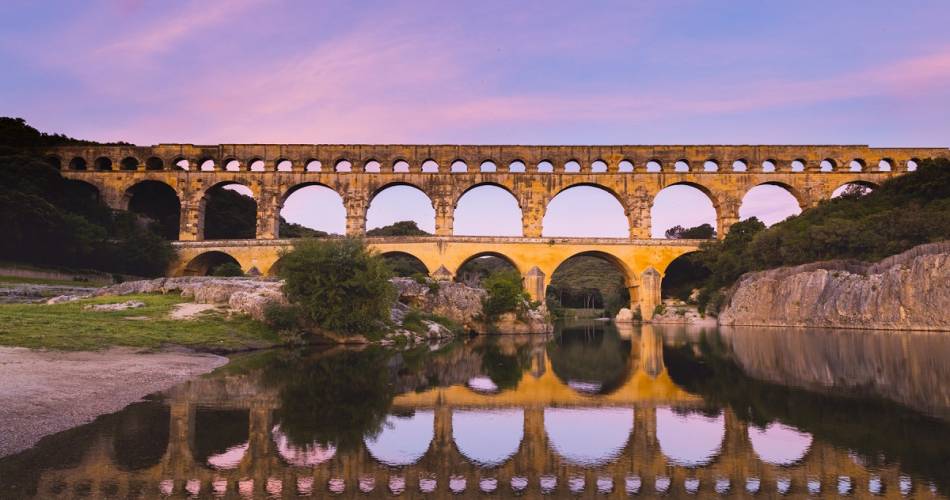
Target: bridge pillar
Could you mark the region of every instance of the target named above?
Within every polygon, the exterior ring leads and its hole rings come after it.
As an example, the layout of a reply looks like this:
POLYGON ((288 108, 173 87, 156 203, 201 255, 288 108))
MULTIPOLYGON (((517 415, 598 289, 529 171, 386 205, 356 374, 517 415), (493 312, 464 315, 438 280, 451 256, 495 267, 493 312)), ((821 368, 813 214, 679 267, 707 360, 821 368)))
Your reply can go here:
POLYGON ((630 239, 650 239, 652 236, 652 229, 651 212, 653 196, 644 189, 638 189, 636 193, 628 200, 628 205, 626 213, 628 219, 630 235, 630 239))
POLYGON ((454 206, 450 201, 437 199, 434 204, 435 212, 435 234, 438 236, 452 236, 454 231, 454 206))
POLYGON ((724 239, 732 225, 739 221, 739 208, 742 199, 730 198, 721 202, 719 207, 717 207, 717 223, 716 232, 718 240, 724 239))
POLYGON ((258 204, 256 216, 256 239, 274 239, 278 237, 279 233, 279 214, 280 208, 274 197, 267 196, 263 196, 258 204))
POLYGON ((525 289, 531 298, 533 300, 538 301, 543 303, 545 300, 547 278, 543 272, 536 266, 534 266, 524 275, 523 280, 525 289))
POLYGON ((545 209, 544 202, 531 196, 530 194, 521 198, 520 203, 522 211, 522 216, 523 236, 529 238, 541 238, 543 229, 543 220, 545 209))
POLYGON ((650 378, 654 379, 666 368, 663 359, 663 338, 661 334, 654 329, 652 325, 645 324, 641 326, 641 335, 639 349, 639 355, 641 366, 644 371, 650 378))
POLYGON ((183 201, 181 205, 179 232, 178 240, 182 241, 195 241, 203 239, 204 212, 202 203, 193 201, 183 201))
POLYGON ((640 279, 639 302, 642 320, 647 321, 653 320, 652 319, 657 305, 661 304, 661 289, 662 277, 654 268, 650 267, 643 272, 640 279))
POLYGON ((365 230, 367 206, 367 201, 365 196, 358 194, 348 194, 344 201, 346 212, 346 236, 357 237, 365 235, 365 230))

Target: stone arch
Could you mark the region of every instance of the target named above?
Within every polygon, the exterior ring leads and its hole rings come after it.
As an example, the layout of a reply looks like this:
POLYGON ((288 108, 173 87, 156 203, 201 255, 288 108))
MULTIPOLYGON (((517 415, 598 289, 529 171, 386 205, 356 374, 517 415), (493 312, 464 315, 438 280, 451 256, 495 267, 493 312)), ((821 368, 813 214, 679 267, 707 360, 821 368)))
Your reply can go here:
POLYGON ((683 253, 670 261, 664 268, 660 285, 661 298, 677 298, 685 301, 689 299, 692 291, 690 285, 709 276, 710 270, 700 263, 691 260, 688 255, 700 253, 696 250, 683 253))
POLYGON ((68 188, 71 188, 85 191, 84 195, 88 196, 88 198, 97 202, 103 201, 103 193, 106 192, 105 186, 98 181, 90 179, 78 180, 80 179, 65 179, 65 182, 68 188))
POLYGON ((752 449, 759 459, 768 464, 785 467, 794 465, 802 462, 810 450, 813 440, 811 434, 780 423, 776 421, 761 427, 753 425, 749 426, 747 433, 752 449))
MULTIPOLYGON (((720 201, 709 188, 697 182, 681 181, 675 181, 666 184, 657 192, 653 196, 650 205, 652 226, 654 230, 662 230, 662 226, 656 222, 663 219, 663 217, 658 217, 656 212, 657 206, 657 199, 669 188, 677 186, 686 186, 696 189, 705 196, 712 205, 713 213, 713 224, 717 231, 717 235, 721 233, 721 228, 718 227, 722 211, 720 201)), ((737 205, 736 210, 739 210, 737 205)))
POLYGON ((479 167, 479 172, 489 172, 493 173, 498 171, 497 164, 493 160, 489 159, 485 159, 484 161, 480 162, 479 167))
POLYGON ((790 194, 797 202, 802 210, 803 210, 809 206, 807 197, 796 187, 790 184, 780 181, 765 181, 751 186, 743 192, 743 197, 748 194, 750 190, 758 186, 766 185, 780 187, 790 194))
MULTIPOLYGON (((431 218, 421 217, 417 219, 410 215, 409 220, 414 220, 420 227, 428 232, 434 232, 436 219, 437 215, 436 210, 436 198, 420 185, 411 182, 403 181, 396 181, 383 184, 375 188, 371 188, 370 193, 366 202, 365 219, 364 224, 368 226, 370 215, 374 208, 374 204, 379 202, 378 197, 384 192, 393 188, 406 187, 411 188, 411 197, 421 193, 427 201, 429 205, 425 206, 420 202, 411 202, 405 206, 395 207, 397 211, 401 208, 407 208, 414 203, 418 203, 417 209, 428 211, 431 210, 431 218), (432 224, 432 231, 427 229, 430 223, 432 224)), ((394 223, 400 220, 408 220, 394 217, 390 217, 393 219, 388 223, 394 223)))
POLYGON ((517 158, 510 161, 507 166, 507 172, 516 173, 523 173, 527 171, 527 164, 523 159, 517 158))
POLYGON ((867 192, 875 190, 879 188, 878 184, 874 182, 861 179, 853 179, 842 183, 832 188, 828 194, 828 198, 832 198, 838 196, 849 186, 858 186, 865 189, 867 192))
POLYGON ((132 171, 137 170, 141 162, 136 158, 132 156, 127 156, 120 161, 120 170, 128 171, 132 171))
MULTIPOLYGON (((518 196, 507 186, 501 183, 488 181, 473 184, 465 188, 459 195, 454 198, 452 206, 454 234, 458 235, 515 236, 522 236, 523 230, 524 213, 518 196), (472 202, 473 196, 485 195, 491 197, 500 192, 505 193, 504 198, 496 198, 492 206, 497 211, 494 215, 500 217, 508 217, 511 208, 517 212, 513 220, 497 221, 493 223, 492 231, 485 231, 484 227, 478 227, 482 218, 489 215, 485 213, 485 202, 478 204, 476 209, 470 205, 467 207, 463 204, 466 199, 472 202), (475 227, 475 231, 465 232, 464 228, 468 224, 475 227), (472 215, 478 216, 479 220, 472 220, 472 215), (459 230, 460 224, 463 230, 459 230), (504 213, 499 212, 504 209, 504 213)), ((479 203, 476 199, 474 203, 479 203)))
POLYGON ((182 270, 182 275, 187 276, 206 276, 211 274, 216 267, 226 263, 233 263, 241 266, 240 262, 233 256, 225 252, 216 250, 212 250, 200 254, 189 260, 182 270))
POLYGON ((449 173, 465 173, 469 172, 469 165, 464 159, 460 158, 455 158, 450 164, 449 173))
POLYGON ((285 157, 280 157, 275 162, 275 170, 283 172, 290 172, 294 170, 294 165, 293 161, 285 157))
POLYGON ((191 442, 191 452, 195 461, 205 467, 218 470, 231 470, 236 469, 246 456, 250 446, 250 411, 246 409, 197 408, 194 415, 194 431, 191 442))
POLYGON ((824 172, 833 172, 838 170, 839 166, 837 162, 832 158, 824 158, 819 161, 819 171, 824 172))
MULTIPOLYGON (((311 229, 333 233, 344 233, 346 226, 346 210, 343 195, 331 186, 320 182, 310 181, 292 185, 281 194, 277 208, 278 217, 283 219, 292 224, 300 224, 311 229), (295 202, 289 204, 287 203, 297 192, 313 187, 317 187, 336 196, 333 201, 325 199, 323 195, 318 192, 313 193, 319 203, 330 203, 330 205, 323 205, 323 210, 304 209, 295 202), (339 225, 314 228, 301 223, 302 218, 311 214, 326 216, 332 216, 339 215, 339 225)), ((288 237, 280 234, 280 224, 278 224, 276 237, 288 237)), ((328 217, 321 220, 333 220, 328 217)))
POLYGON ((157 171, 164 170, 165 166, 162 158, 155 156, 151 156, 146 161, 146 170, 153 171, 157 171))
POLYGON ((596 158, 590 165, 590 173, 605 173, 609 171, 608 162, 601 158, 596 158))
POLYGON ((411 253, 403 251, 395 251, 387 251, 380 254, 390 265, 394 272, 398 276, 411 276, 418 273, 428 276, 434 271, 427 266, 424 261, 411 253))
POLYGON ((708 465, 721 453, 725 438, 726 430, 725 415, 721 410, 712 416, 693 410, 685 410, 662 407, 656 409, 656 435, 661 453, 674 465, 685 467, 697 467, 708 465))
POLYGON ((69 169, 77 171, 83 171, 87 170, 87 163, 85 158, 77 156, 70 160, 69 165, 69 169))
POLYGON ((494 257, 504 261, 520 274, 523 275, 526 271, 524 264, 520 265, 516 260, 511 257, 500 252, 490 251, 481 251, 467 256, 461 259, 454 267, 452 274, 458 279, 464 278, 459 273, 466 265, 477 259, 484 257, 494 257))
POLYGON ((128 472, 147 469, 160 463, 170 447, 170 421, 171 413, 169 407, 152 401, 133 403, 117 414, 112 442, 112 459, 118 469, 128 472))
MULTIPOLYGON (((259 193, 254 184, 241 180, 225 180, 209 186, 202 191, 199 206, 199 229, 198 233, 202 239, 221 239, 223 238, 208 238, 208 231, 209 226, 208 221, 209 217, 208 204, 216 192, 220 192, 226 190, 227 186, 233 185, 242 186, 250 193, 250 197, 254 203, 253 224, 250 231, 244 238, 238 237, 232 237, 235 239, 251 239, 256 237, 257 217, 260 209, 259 202, 259 193)), ((216 225, 211 225, 214 229, 211 232, 213 236, 220 228, 216 225)), ((246 193, 241 193, 237 190, 233 190, 243 195, 247 196, 246 193)), ((229 236, 222 239, 231 239, 233 238, 229 236)), ((241 200, 238 197, 231 201, 241 200)), ((229 204, 227 208, 233 208, 229 204)))
MULTIPOLYGON (((362 171, 366 173, 381 173, 382 169, 382 164, 377 160, 372 158, 365 161, 363 166, 362 171)), ((398 171, 397 168, 401 163, 406 163, 402 160, 396 160, 393 164, 392 171, 394 172, 398 171)))
POLYGON ((740 199, 738 209, 738 219, 743 220, 754 217, 768 226, 782 221, 791 216, 796 216, 809 206, 797 189, 784 183, 771 181, 757 184, 745 191, 740 199))
POLYGON ((438 173, 440 170, 440 166, 437 161, 432 158, 426 158, 421 164, 421 171, 424 173, 438 173))
POLYGON ((524 410, 520 408, 498 408, 496 409, 457 409, 452 412, 452 438, 458 453, 470 462, 482 467, 496 467, 505 463, 518 454, 524 440, 524 410), (490 421, 492 439, 485 439, 485 423, 490 421))
POLYGON ((566 262, 575 257, 584 256, 596 257, 606 261, 612 264, 620 271, 624 278, 627 286, 636 286, 638 282, 637 273, 621 258, 613 254, 599 250, 587 250, 574 253, 560 260, 554 268, 550 269, 549 278, 566 262))
POLYGON ((581 164, 577 159, 568 159, 563 165, 561 171, 564 173, 580 173, 584 170, 581 164))
POLYGON ((99 156, 94 161, 94 166, 96 171, 111 171, 113 168, 113 162, 111 158, 104 156, 99 156))
POLYGON ((174 157, 172 161, 172 165, 181 170, 185 170, 186 171, 190 170, 194 162, 190 160, 184 156, 180 155, 175 157, 174 157))
POLYGON ((252 171, 261 172, 266 171, 267 167, 265 160, 262 157, 255 156, 248 159, 245 163, 248 171, 252 171))
POLYGON ((405 466, 418 462, 427 452, 435 436, 435 413, 431 410, 418 410, 409 415, 397 415, 391 414, 387 416, 379 434, 364 438, 364 443, 369 454, 375 461, 390 466, 405 466))
POLYGON ((630 232, 629 208, 624 199, 619 193, 609 186, 594 182, 590 182, 579 181, 565 184, 550 197, 545 204, 542 219, 542 235, 546 237, 549 236, 564 236, 550 233, 543 228, 551 227, 547 218, 550 213, 550 207, 558 198, 562 194, 574 188, 583 187, 595 188, 608 194, 618 203, 623 217, 624 230, 622 236, 618 234, 618 237, 628 237, 630 232))
POLYGON ((131 185, 123 192, 122 207, 131 212, 142 214, 157 222, 161 228, 162 236, 170 240, 177 240, 179 235, 181 214, 181 194, 173 187, 165 182, 158 180, 142 180, 131 185), (147 197, 152 199, 142 199, 147 197))
POLYGON ((212 172, 218 170, 220 167, 216 162, 214 158, 209 156, 200 157, 197 163, 198 170, 204 172, 212 172))

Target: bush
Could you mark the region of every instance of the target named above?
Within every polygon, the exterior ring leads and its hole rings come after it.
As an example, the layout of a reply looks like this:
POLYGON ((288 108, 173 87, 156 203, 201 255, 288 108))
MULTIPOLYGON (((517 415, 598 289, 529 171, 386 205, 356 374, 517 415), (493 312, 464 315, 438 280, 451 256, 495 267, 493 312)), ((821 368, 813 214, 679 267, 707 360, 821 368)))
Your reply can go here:
POLYGON ((211 274, 216 277, 234 277, 243 276, 244 274, 241 268, 237 263, 231 262, 226 262, 214 268, 211 274))
POLYGON ((338 240, 302 240, 295 243, 293 250, 282 256, 279 274, 285 281, 284 292, 290 303, 299 306, 303 321, 314 326, 347 335, 378 332, 389 320, 391 305, 395 297, 395 290, 389 281, 391 274, 382 257, 368 250, 361 240, 347 238, 338 240))
POLYGON ((514 270, 501 270, 493 272, 481 283, 487 292, 487 296, 483 300, 483 313, 488 320, 492 321, 502 314, 509 312, 516 312, 523 306, 528 297, 524 290, 521 275, 514 270))

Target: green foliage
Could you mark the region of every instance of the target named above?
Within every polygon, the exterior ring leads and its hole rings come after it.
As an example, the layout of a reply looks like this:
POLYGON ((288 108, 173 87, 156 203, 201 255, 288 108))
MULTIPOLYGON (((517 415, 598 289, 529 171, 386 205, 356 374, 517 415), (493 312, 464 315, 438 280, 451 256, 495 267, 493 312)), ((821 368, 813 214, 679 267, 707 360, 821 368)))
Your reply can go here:
POLYGON ((399 221, 390 225, 369 230, 366 233, 367 236, 431 236, 431 234, 419 228, 415 221, 399 221))
POLYGON ((224 239, 250 239, 256 237, 256 215, 257 205, 253 198, 233 190, 222 187, 218 187, 208 190, 205 209, 204 235, 208 240, 224 239))
POLYGON ((553 275, 546 294, 549 306, 556 303, 555 307, 605 309, 606 314, 613 315, 621 308, 629 306, 629 293, 622 273, 614 264, 596 256, 581 255, 569 259, 559 266, 553 275))
POLYGON ((515 354, 505 354, 496 342, 490 342, 478 349, 482 357, 481 367, 484 374, 489 377, 499 390, 516 389, 522 377, 524 371, 530 364, 530 357, 528 351, 521 345, 515 354))
MULTIPOLYGON (((93 145, 98 143, 91 141, 77 140, 62 134, 49 134, 41 132, 26 123, 23 118, 0 117, 0 144, 12 148, 21 150, 56 146, 68 144, 79 145, 93 145)), ((125 142, 109 143, 116 144, 131 145, 125 142)))
POLYGON ((382 255, 389 266, 395 276, 406 277, 427 276, 428 272, 424 264, 415 257, 402 253, 395 252, 382 255))
POLYGON ((523 283, 520 274, 512 270, 499 270, 490 275, 481 283, 488 294, 483 300, 483 312, 487 320, 492 321, 502 314, 509 312, 518 312, 524 305, 528 297, 523 287, 523 283))
POLYGON ((514 269, 511 263, 507 260, 497 256, 491 255, 484 255, 467 261, 457 270, 456 279, 460 282, 468 284, 471 286, 481 286, 482 281, 494 272, 514 269))
POLYGON ((310 228, 296 223, 291 223, 287 221, 281 216, 279 220, 279 236, 282 238, 314 238, 325 237, 329 235, 327 232, 310 228))
POLYGON ((233 262, 226 262, 219 265, 212 270, 211 275, 218 277, 236 277, 244 275, 243 271, 239 265, 233 262))
POLYGON ((702 225, 690 228, 684 228, 678 224, 665 232, 665 237, 669 239, 710 239, 716 237, 716 231, 710 224, 704 223, 702 225))
POLYGON ((369 251, 361 240, 348 238, 336 240, 302 240, 295 243, 293 250, 282 256, 278 274, 286 280, 283 290, 290 303, 299 306, 305 321, 320 328, 345 334, 371 333, 379 330, 389 319, 390 307, 395 297, 394 289, 389 281, 391 273, 382 257, 369 251))

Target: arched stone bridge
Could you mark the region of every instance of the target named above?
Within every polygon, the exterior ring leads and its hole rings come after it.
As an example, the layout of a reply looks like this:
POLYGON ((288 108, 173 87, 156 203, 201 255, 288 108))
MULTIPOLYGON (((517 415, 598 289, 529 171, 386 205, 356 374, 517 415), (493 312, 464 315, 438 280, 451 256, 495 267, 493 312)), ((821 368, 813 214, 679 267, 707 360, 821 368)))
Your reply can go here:
POLYGON ((167 433, 152 428, 125 427, 150 438, 165 433, 169 441, 151 463, 127 463, 130 455, 120 453, 122 445, 138 442, 130 435, 122 443, 106 432, 92 437, 94 444, 73 467, 43 472, 36 490, 48 498, 68 498, 80 491, 116 498, 271 498, 324 497, 334 494, 350 498, 435 497, 482 498, 486 496, 540 498, 613 498, 699 495, 729 498, 808 498, 836 496, 899 498, 943 498, 890 464, 869 468, 845 451, 803 432, 753 429, 730 409, 710 411, 699 397, 682 391, 672 383, 662 361, 662 337, 648 327, 631 344, 637 366, 628 380, 607 398, 582 394, 556 378, 542 341, 531 346, 532 366, 514 390, 485 395, 460 385, 396 397, 393 410, 402 417, 387 423, 383 432, 394 435, 368 437, 354 450, 291 442, 275 420, 274 410, 280 406, 278 395, 246 375, 196 379, 171 391, 167 413, 153 425, 167 425, 167 433), (195 448, 201 434, 215 432, 200 416, 223 411, 246 423, 246 430, 227 427, 237 436, 223 453, 204 457, 195 448), (592 433, 566 417, 610 420, 610 432, 597 429, 592 449, 577 445, 585 440, 565 439, 568 435, 592 433), (399 451, 381 444, 393 437, 399 451), (689 444, 684 446, 680 433, 690 433, 689 444), (611 451, 590 457, 593 448, 611 451), (797 435, 798 444, 789 441, 789 432, 797 435), (490 450, 472 443, 486 441, 490 450), (482 424, 474 429, 468 423, 474 420, 482 424))
MULTIPOLYGON (((644 271, 661 277, 668 264, 679 255, 696 249, 696 243, 651 240, 651 208, 658 192, 673 185, 690 185, 708 195, 716 212, 717 233, 721 238, 738 219, 742 199, 749 190, 762 184, 780 186, 793 195, 802 209, 814 206, 847 182, 874 186, 927 158, 950 156, 947 148, 873 148, 866 146, 466 146, 435 145, 214 145, 163 144, 155 146, 66 146, 46 151, 49 161, 60 167, 66 177, 94 185, 105 202, 115 209, 127 209, 135 186, 147 180, 163 183, 176 192, 181 209, 179 247, 182 257, 172 272, 186 272, 190 262, 204 251, 220 251, 233 256, 247 269, 267 273, 286 241, 279 240, 279 214, 284 203, 296 190, 309 185, 324 185, 339 194, 346 210, 346 235, 364 235, 368 207, 376 195, 394 185, 409 185, 427 194, 435 211, 435 238, 429 239, 374 241, 381 251, 400 251, 419 257, 433 273, 454 274, 458 260, 481 252, 505 255, 526 275, 536 270, 527 287, 536 298, 544 298, 544 286, 558 263, 579 252, 599 252, 622 264, 630 287, 645 286, 644 271), (548 204, 557 194, 576 186, 592 186, 606 191, 620 203, 628 219, 629 238, 599 239, 542 238, 542 223, 548 204), (454 212, 460 198, 471 189, 487 184, 508 191, 519 203, 523 229, 521 238, 468 238, 453 235, 454 212), (236 183, 249 187, 257 203, 256 242, 203 242, 206 194, 214 187, 236 183)), ((652 297, 659 293, 643 287, 638 297, 652 297)), ((653 310, 651 304, 641 304, 645 317, 653 310)))

